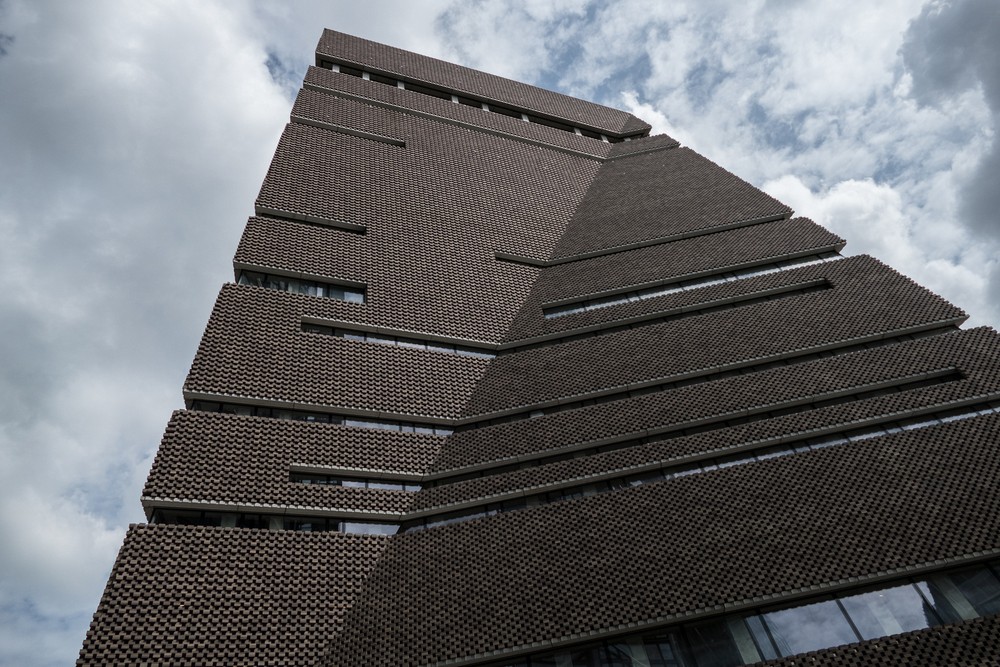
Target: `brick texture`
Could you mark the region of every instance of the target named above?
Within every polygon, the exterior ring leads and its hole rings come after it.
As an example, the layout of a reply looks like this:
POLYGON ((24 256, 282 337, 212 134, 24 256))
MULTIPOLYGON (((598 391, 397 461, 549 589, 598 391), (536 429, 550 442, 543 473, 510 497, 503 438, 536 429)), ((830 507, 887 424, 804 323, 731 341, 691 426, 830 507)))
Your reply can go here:
POLYGON ((994 450, 977 444, 1000 437, 1000 415, 991 415, 923 430, 898 433, 860 444, 811 452, 423 531, 394 538, 331 645, 331 665, 421 665, 605 629, 627 628, 629 624, 810 587, 1000 547, 1000 499, 993 491, 1000 464, 994 450))
POLYGON ((153 665, 315 665, 330 635, 338 630, 344 615, 387 542, 387 538, 326 533, 308 534, 294 532, 156 525, 130 527, 77 662, 78 667, 153 665))

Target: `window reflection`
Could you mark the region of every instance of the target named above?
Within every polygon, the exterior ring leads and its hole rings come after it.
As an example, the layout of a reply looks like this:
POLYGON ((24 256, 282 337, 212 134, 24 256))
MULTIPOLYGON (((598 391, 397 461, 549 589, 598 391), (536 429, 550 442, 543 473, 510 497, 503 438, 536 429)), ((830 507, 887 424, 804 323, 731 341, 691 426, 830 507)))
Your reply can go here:
POLYGON ((842 604, 861 635, 862 639, 871 639, 939 625, 941 621, 933 609, 925 605, 923 599, 917 589, 911 583, 900 586, 867 592, 842 599, 842 604))
POLYGON ((758 613, 736 614, 675 627, 656 634, 637 635, 526 657, 517 662, 506 663, 506 667, 724 667, 749 664, 802 653, 939 625, 942 619, 948 622, 1000 612, 997 607, 1000 578, 996 577, 999 561, 868 590, 758 613))
POLYGON ((783 657, 853 642, 858 640, 840 606, 833 599, 800 607, 769 612, 761 615, 771 635, 779 652, 783 657))

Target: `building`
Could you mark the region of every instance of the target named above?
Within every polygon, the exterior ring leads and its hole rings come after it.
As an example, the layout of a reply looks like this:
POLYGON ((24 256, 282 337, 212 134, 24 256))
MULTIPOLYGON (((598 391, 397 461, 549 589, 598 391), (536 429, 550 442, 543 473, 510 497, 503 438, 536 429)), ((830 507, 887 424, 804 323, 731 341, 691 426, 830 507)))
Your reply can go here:
POLYGON ((869 256, 841 257, 844 241, 706 159, 629 114, 328 30, 299 94, 235 256, 236 283, 223 286, 183 389, 188 408, 172 415, 141 499, 151 523, 130 528, 79 658, 79 665, 685 665, 882 665, 999 664, 1000 455, 1000 339, 992 329, 962 329, 963 312, 869 256))

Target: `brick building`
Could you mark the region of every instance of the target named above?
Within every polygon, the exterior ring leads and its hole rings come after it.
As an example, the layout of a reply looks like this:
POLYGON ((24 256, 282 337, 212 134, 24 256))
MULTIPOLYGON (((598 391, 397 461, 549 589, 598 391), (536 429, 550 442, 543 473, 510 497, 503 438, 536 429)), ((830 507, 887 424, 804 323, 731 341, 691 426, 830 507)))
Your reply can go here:
POLYGON ((583 665, 716 667, 774 660, 780 665, 999 664, 1000 455, 1000 339, 992 329, 962 329, 963 312, 869 256, 841 257, 842 240, 712 162, 627 113, 328 30, 324 33, 235 254, 235 283, 223 285, 183 389, 187 407, 171 416, 141 499, 150 524, 131 526, 80 654, 79 665, 583 665))

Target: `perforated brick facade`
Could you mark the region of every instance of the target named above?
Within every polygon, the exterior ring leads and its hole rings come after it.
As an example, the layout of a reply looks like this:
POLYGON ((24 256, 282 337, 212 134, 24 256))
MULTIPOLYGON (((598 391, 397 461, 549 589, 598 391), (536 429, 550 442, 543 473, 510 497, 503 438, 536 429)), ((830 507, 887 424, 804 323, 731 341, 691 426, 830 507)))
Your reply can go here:
POLYGON ((1000 595, 978 582, 956 622, 940 617, 930 596, 911 626, 886 624, 876 640, 851 616, 858 639, 795 654, 784 640, 763 646, 750 617, 894 585, 995 566, 1000 550, 1000 337, 990 328, 962 330, 965 313, 871 257, 839 258, 844 241, 724 169, 627 113, 331 31, 324 32, 234 257, 234 283, 222 287, 183 389, 188 408, 172 414, 140 500, 151 522, 130 528, 81 652, 78 665, 589 665, 697 667, 763 663, 776 649, 780 665, 996 665, 1000 595), (668 659, 652 650, 655 633, 674 633, 687 643, 668 659), (702 650, 705 622, 742 627, 702 650))

